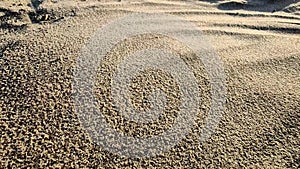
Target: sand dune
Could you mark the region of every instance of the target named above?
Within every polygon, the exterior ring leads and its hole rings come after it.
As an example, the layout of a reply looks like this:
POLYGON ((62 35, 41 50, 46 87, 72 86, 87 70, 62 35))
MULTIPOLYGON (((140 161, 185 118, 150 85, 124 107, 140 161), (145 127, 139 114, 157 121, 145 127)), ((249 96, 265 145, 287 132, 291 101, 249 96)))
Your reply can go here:
MULTIPOLYGON (((47 0, 34 10, 30 1, 0 0, 0 118, 0 168, 20 168, 24 167, 35 168, 57 167, 68 168, 199 168, 207 167, 212 168, 299 168, 300 140, 299 130, 300 126, 299 116, 300 94, 300 24, 299 1, 269 2, 262 6, 254 2, 230 1, 172 1, 168 0, 112 1, 75 0, 55 1, 47 0), (181 142, 169 151, 155 157, 143 159, 135 159, 120 157, 105 150, 93 142, 84 130, 75 111, 72 95, 72 80, 75 63, 80 51, 98 29, 112 21, 133 12, 165 13, 181 17, 197 25, 207 38, 224 63, 227 89, 226 109, 218 127, 213 134, 206 142, 199 144, 198 138, 202 125, 200 117, 189 135, 181 142)), ((126 124, 118 123, 123 120, 118 114, 114 114, 113 108, 103 104, 101 109, 106 110, 109 123, 120 131, 133 135, 131 131, 126 131, 126 124)), ((160 126, 169 127, 167 121, 156 128, 160 131, 160 126)), ((101 90, 109 90, 109 86, 101 85, 101 90)), ((129 43, 126 50, 137 47, 129 43)), ((207 113, 209 108, 205 107, 200 110, 207 113)), ((120 47, 116 53, 126 51, 120 47)))

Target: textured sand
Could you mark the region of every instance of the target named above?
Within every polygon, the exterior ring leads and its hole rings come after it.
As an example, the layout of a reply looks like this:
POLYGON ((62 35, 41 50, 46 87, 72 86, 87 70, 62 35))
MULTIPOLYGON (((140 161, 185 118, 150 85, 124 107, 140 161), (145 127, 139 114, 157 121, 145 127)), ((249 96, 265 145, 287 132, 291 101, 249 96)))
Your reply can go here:
MULTIPOLYGON (((300 164, 300 137, 299 133, 300 125, 300 25, 299 2, 280 5, 273 9, 274 4, 266 8, 248 4, 239 5, 241 1, 234 3, 230 1, 158 1, 154 0, 136 1, 59 1, 55 3, 49 0, 40 6, 41 10, 36 12, 23 0, 21 6, 8 0, 0 0, 0 80, 0 168, 56 168, 159 168, 199 168, 203 167, 214 168, 297 168, 300 164), (224 63, 226 73, 227 93, 226 110, 216 131, 206 143, 198 144, 198 133, 202 126, 200 114, 197 124, 186 138, 171 150, 156 157, 145 159, 131 159, 114 155, 92 142, 82 127, 75 111, 72 96, 72 77, 76 59, 81 49, 97 29, 115 19, 133 12, 146 12, 167 13, 182 17, 197 24, 207 37, 224 63)), ((153 123, 158 131, 141 126, 143 133, 134 134, 137 124, 122 124, 118 114, 113 114, 111 107, 104 107, 107 111, 107 119, 113 127, 132 136, 155 135, 171 125, 164 122, 153 123)), ((101 104, 101 90, 105 91, 110 88, 105 83, 98 86, 98 96, 101 104)), ((208 107, 202 107, 203 116, 208 111, 208 107)), ((135 47, 128 44, 127 49, 135 47)), ((143 41, 143 37, 135 41, 143 41)), ((170 122, 174 116, 169 116, 170 122)))

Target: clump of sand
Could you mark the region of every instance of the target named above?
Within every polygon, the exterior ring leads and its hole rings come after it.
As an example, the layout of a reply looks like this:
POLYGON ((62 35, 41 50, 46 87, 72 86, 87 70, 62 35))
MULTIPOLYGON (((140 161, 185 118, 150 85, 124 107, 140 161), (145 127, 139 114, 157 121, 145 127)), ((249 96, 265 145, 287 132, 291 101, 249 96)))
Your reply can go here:
POLYGON ((3 0, 1 1, 0 2, 0 25, 3 26, 20 26, 28 24, 32 23, 28 14, 34 11, 29 0, 3 0))
MULTIPOLYGON (((4 0, 0 1, 0 27, 3 28, 14 29, 19 27, 23 27, 33 23, 37 23, 54 22, 62 19, 64 15, 64 11, 60 12, 57 10, 54 12, 51 7, 53 3, 54 4, 58 2, 58 1, 49 0, 45 1, 35 0, 38 2, 28 0, 22 1, 24 0, 4 0)), ((64 8, 62 5, 59 7, 64 8)), ((65 6, 67 6, 66 3, 65 6)), ((68 2, 71 3, 73 2, 68 2)))
POLYGON ((29 0, 1 0, 0 3, 0 8, 2 9, 6 9, 12 12, 19 12, 21 10, 27 11, 31 11, 33 10, 32 8, 31 1, 29 0))

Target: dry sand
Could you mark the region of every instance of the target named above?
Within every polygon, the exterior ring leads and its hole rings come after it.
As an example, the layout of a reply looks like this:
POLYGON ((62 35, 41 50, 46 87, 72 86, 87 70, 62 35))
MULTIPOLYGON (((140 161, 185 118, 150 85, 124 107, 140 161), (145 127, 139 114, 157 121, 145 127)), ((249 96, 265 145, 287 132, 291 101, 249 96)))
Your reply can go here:
MULTIPOLYGON (((300 115, 300 23, 299 2, 295 1, 277 5, 270 2, 264 6, 249 4, 239 1, 165 1, 151 0, 129 1, 54 1, 46 0, 38 12, 31 8, 28 1, 0 0, 0 91, 0 168, 44 168, 48 167, 81 168, 197 168, 205 167, 212 168, 298 168, 300 164, 300 115), (74 66, 79 52, 95 31, 108 22, 132 12, 146 12, 167 13, 182 17, 197 24, 207 37, 224 63, 227 79, 227 95, 226 110, 216 131, 207 142, 199 144, 197 134, 201 126, 196 125, 188 136, 179 144, 169 151, 156 157, 145 159, 132 159, 118 156, 104 150, 91 141, 81 126, 74 108, 71 85, 74 66)), ((121 118, 107 113, 112 125, 116 125, 113 118, 121 118)), ((122 126, 115 126, 123 132, 122 126)), ((108 86, 100 86, 101 90, 108 86)))

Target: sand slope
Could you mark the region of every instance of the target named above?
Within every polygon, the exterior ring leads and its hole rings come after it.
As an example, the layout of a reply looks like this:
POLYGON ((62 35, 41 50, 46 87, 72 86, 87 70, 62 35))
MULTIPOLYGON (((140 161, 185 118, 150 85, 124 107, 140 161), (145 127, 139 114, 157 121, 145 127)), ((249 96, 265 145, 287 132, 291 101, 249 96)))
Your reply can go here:
MULTIPOLYGON (((96 167, 101 168, 195 168, 207 167, 212 168, 242 168, 246 167, 261 168, 299 168, 300 140, 299 130, 300 126, 300 76, 300 27, 299 2, 291 3, 279 10, 269 12, 261 8, 224 1, 162 1, 152 0, 130 1, 60 1, 56 3, 48 1, 41 5, 41 10, 36 12, 26 5, 17 7, 25 10, 20 12, 7 5, 8 1, 0 0, 0 80, 0 168, 18 168, 25 167, 34 168, 57 167, 90 168, 96 167), (190 135, 170 151, 156 157, 145 159, 131 159, 120 157, 104 150, 91 141, 84 131, 75 112, 71 86, 74 66, 79 52, 95 31, 108 22, 132 12, 160 12, 180 16, 196 24, 209 39, 214 48, 223 61, 227 78, 227 95, 226 110, 218 128, 209 140, 203 144, 198 143, 198 133, 201 127, 200 123, 196 125, 190 135)), ((114 117, 110 117, 113 125, 114 117)), ((122 131, 122 127, 114 126, 122 131)), ((207 107, 202 110, 207 112, 207 107)))

